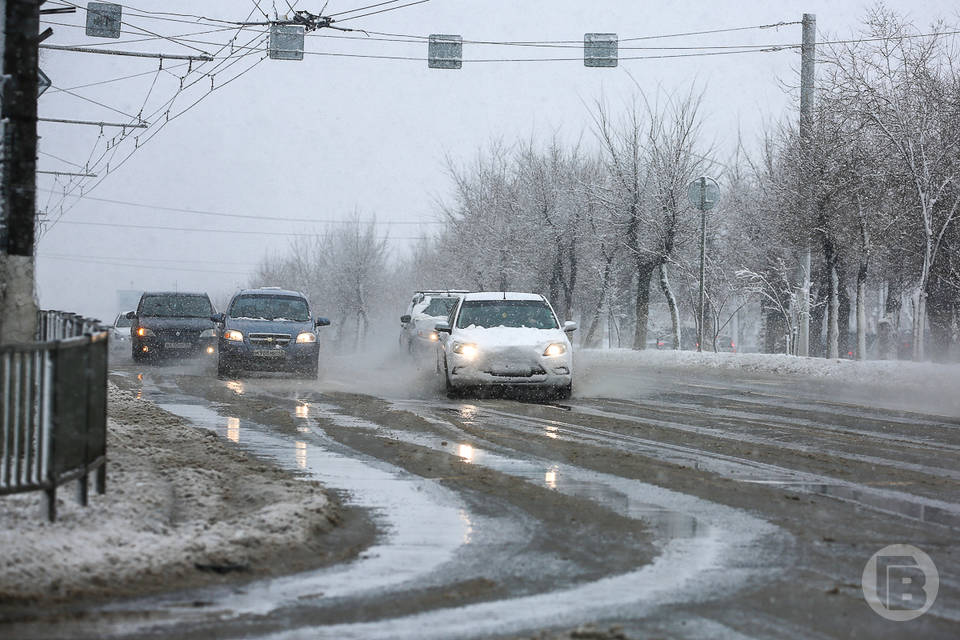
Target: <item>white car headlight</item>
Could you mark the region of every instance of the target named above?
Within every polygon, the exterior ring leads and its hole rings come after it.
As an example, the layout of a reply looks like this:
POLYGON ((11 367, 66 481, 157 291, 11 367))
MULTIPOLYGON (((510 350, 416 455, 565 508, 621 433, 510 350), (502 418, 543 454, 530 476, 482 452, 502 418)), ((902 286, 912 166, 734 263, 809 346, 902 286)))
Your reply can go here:
POLYGON ((468 359, 473 359, 479 354, 479 350, 476 344, 468 343, 456 343, 453 348, 453 352, 461 355, 468 359))
POLYGON ((200 333, 200 338, 211 338, 216 336, 216 331, 212 327, 208 329, 204 330, 200 333))
POLYGON ((566 345, 562 343, 552 343, 546 347, 543 355, 549 357, 553 357, 562 355, 567 352, 566 345))
POLYGON ((231 341, 236 341, 243 342, 243 335, 240 331, 234 330, 228 330, 224 332, 223 336, 226 340, 231 341))
POLYGON ((439 340, 438 332, 431 330, 419 330, 418 335, 423 338, 434 342, 439 340))
POLYGON ((303 332, 297 335, 296 343, 312 343, 316 342, 316 335, 311 332, 303 332))

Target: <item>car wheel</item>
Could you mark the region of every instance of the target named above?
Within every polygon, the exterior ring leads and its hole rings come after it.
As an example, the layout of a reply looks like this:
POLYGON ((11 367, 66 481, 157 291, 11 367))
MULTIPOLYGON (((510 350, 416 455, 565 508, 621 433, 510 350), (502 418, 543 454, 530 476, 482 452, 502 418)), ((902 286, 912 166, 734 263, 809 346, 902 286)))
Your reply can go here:
POLYGON ((443 373, 447 398, 454 399, 459 396, 459 392, 455 386, 450 381, 448 368, 445 356, 444 358, 443 373))

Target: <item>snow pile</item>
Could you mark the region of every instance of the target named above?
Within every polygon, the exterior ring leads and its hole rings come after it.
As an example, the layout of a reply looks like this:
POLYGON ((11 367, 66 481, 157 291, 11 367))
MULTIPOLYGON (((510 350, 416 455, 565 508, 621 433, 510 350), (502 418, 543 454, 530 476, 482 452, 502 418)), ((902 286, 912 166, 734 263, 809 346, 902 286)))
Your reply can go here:
POLYGON ((338 520, 335 509, 317 483, 294 479, 285 473, 252 459, 218 439, 213 433, 199 429, 111 384, 109 390, 107 493, 101 497, 91 490, 89 507, 80 507, 74 498, 72 484, 59 489, 57 522, 50 523, 42 516, 40 492, 0 497, 0 604, 119 595, 129 595, 217 581, 224 572, 238 572, 250 576, 290 569, 292 556, 320 557, 323 532, 338 520))
POLYGON ((582 349, 576 353, 591 366, 631 366, 738 370, 752 372, 820 378, 838 379, 853 382, 869 384, 913 384, 946 379, 960 382, 960 365, 952 365, 895 361, 861 361, 802 357, 779 354, 697 352, 693 351, 612 349, 608 350, 582 349))

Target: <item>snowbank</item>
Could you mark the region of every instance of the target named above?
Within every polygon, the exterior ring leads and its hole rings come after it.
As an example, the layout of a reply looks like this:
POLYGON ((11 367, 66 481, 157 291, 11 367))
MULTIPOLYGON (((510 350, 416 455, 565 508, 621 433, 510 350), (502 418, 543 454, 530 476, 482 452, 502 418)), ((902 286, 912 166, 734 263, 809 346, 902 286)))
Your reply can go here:
POLYGON ((960 365, 951 365, 894 361, 859 361, 839 359, 834 360, 776 354, 675 351, 671 350, 581 349, 576 353, 591 365, 637 365, 679 368, 720 369, 820 378, 839 379, 852 382, 871 384, 915 384, 925 381, 947 379, 960 382, 960 365))
POLYGON ((89 507, 78 507, 70 484, 59 491, 57 523, 48 523, 41 515, 40 493, 0 497, 0 605, 137 594, 222 581, 225 573, 251 577, 300 569, 295 558, 322 558, 323 533, 338 521, 336 510, 317 483, 293 478, 286 473, 253 460, 216 437, 110 384, 109 393, 107 493, 102 496, 91 491, 89 507))

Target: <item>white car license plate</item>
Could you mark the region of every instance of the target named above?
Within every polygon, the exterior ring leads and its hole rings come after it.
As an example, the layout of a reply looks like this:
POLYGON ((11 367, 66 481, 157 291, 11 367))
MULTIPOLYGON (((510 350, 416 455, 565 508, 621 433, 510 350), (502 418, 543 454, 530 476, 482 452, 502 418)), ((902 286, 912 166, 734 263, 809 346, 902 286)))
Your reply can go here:
POLYGON ((276 349, 267 349, 263 350, 254 350, 252 354, 256 357, 271 358, 278 358, 283 357, 284 353, 282 350, 276 349))
POLYGON ((171 349, 186 349, 190 348, 191 344, 184 342, 164 342, 164 348, 171 349))

